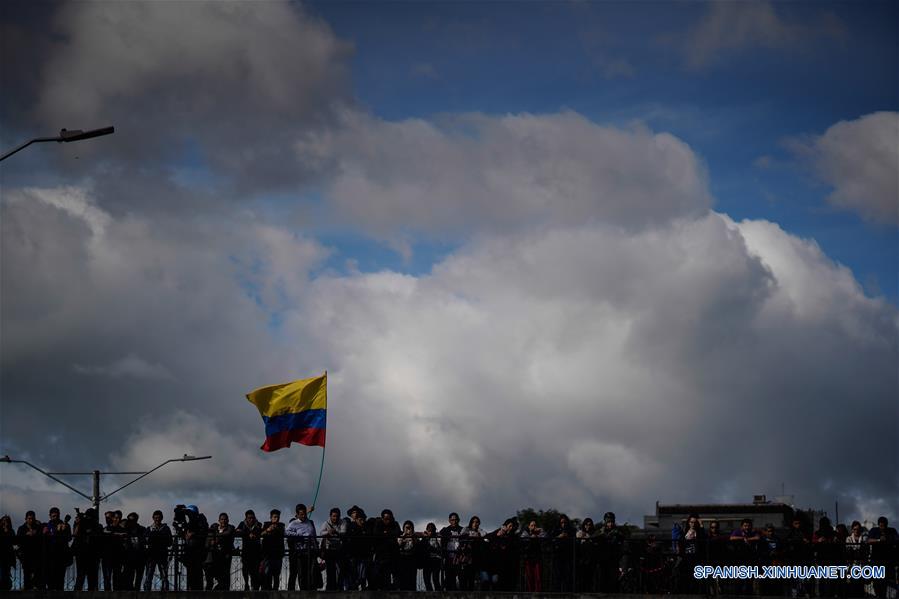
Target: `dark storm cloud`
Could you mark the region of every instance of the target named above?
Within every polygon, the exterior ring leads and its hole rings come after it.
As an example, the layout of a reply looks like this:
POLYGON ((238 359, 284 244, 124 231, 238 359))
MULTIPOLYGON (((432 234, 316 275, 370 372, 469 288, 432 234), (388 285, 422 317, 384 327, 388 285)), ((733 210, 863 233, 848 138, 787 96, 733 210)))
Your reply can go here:
MULTIPOLYGON (((13 0, 0 4, 0 71, 3 83, 3 93, 0 99, 0 121, 2 125, 2 139, 5 145, 12 146, 17 144, 20 137, 28 138, 37 136, 34 132, 36 125, 33 110, 36 99, 40 97, 41 75, 39 66, 48 62, 54 54, 56 44, 59 40, 53 34, 49 25, 53 14, 62 6, 62 2, 32 2, 25 0, 13 0)), ((52 130, 42 134, 51 134, 52 130)))
MULTIPOLYGON (((169 177, 173 166, 193 168, 207 179, 247 195, 298 186, 308 175, 289 150, 297 135, 328 124, 334 107, 350 103, 347 60, 352 46, 336 38, 325 23, 307 15, 301 6, 278 2, 248 3, 83 2, 63 4, 40 4, 41 11, 16 4, 4 11, 4 27, 11 33, 6 43, 19 45, 14 52, 4 52, 6 62, 15 59, 3 78, 15 92, 3 110, 5 123, 27 123, 43 136, 65 127, 87 129, 113 124, 118 132, 102 144, 84 144, 77 148, 83 162, 77 165, 61 160, 58 166, 78 172, 85 162, 106 164, 92 175, 104 183, 114 179, 127 180, 148 172, 157 177, 169 177)), ((121 195, 117 201, 140 205, 140 199, 121 195)))

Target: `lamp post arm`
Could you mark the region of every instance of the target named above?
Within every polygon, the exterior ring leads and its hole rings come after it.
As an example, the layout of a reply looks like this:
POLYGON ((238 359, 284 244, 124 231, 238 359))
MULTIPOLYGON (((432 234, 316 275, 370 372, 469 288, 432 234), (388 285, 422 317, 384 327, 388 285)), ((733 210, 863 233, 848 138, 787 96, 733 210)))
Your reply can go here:
POLYGON ((208 459, 212 456, 206 456, 198 458, 192 457, 169 459, 148 471, 143 473, 139 476, 118 488, 104 495, 100 501, 108 499, 111 496, 136 482, 148 476, 171 462, 179 462, 200 460, 204 459, 208 459))
POLYGON ((19 463, 24 464, 37 471, 58 483, 66 487, 80 496, 90 501, 93 499, 88 495, 82 492, 51 474, 28 462, 23 460, 12 460, 7 458, 7 459, 1 460, 6 463, 19 463))
POLYGON ((24 149, 33 143, 48 142, 53 141, 57 141, 58 138, 54 137, 45 137, 43 138, 35 138, 26 142, 15 148, 0 156, 0 161, 4 160, 7 158, 24 149))
POLYGON ((61 129, 59 135, 54 137, 43 137, 30 140, 0 156, 0 161, 4 160, 9 157, 27 147, 33 143, 47 142, 51 142, 55 141, 60 143, 84 140, 112 134, 116 129, 112 126, 85 131, 79 129, 73 130, 61 129))
POLYGON ((144 473, 125 484, 114 490, 102 496, 101 500, 106 500, 111 496, 127 487, 136 482, 148 476, 165 465, 174 461, 181 461, 176 459, 169 459, 150 470, 144 473))

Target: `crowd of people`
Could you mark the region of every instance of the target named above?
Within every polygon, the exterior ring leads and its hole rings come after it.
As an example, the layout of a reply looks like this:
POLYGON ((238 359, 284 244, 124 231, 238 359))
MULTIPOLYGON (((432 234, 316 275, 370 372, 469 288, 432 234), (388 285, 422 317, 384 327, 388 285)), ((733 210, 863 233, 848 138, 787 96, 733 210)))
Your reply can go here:
POLYGON ((196 505, 176 505, 170 526, 159 509, 145 526, 136 512, 106 511, 102 518, 93 508, 62 519, 59 508, 50 508, 47 522, 40 522, 31 510, 17 530, 9 516, 0 517, 0 591, 13 589, 13 569, 20 562, 20 589, 129 590, 232 590, 232 566, 238 566, 243 590, 280 590, 285 559, 287 563, 286 588, 304 590, 457 590, 617 592, 637 591, 628 582, 639 576, 641 592, 736 593, 785 595, 856 596, 863 595, 865 581, 811 584, 789 581, 739 581, 730 588, 692 577, 694 565, 738 564, 755 565, 801 565, 878 564, 887 567, 887 580, 875 581, 875 593, 883 597, 888 584, 895 584, 897 533, 884 516, 868 531, 858 522, 834 526, 824 517, 813 532, 798 515, 787 530, 778 531, 772 524, 756 529, 748 518, 734 531, 721 531, 716 520, 705 524, 696 513, 674 527, 670 537, 619 527, 613 513, 607 512, 598 525, 590 518, 574 521, 562 514, 545 530, 534 520, 507 519, 499 528, 487 531, 475 515, 463 526, 458 513, 451 513, 442 528, 431 522, 419 532, 412 521, 398 522, 389 508, 372 518, 355 504, 345 514, 333 507, 324 523, 317 528, 304 504, 296 505, 293 516, 282 521, 280 510, 272 509, 264 522, 250 509, 235 526, 224 512, 211 525, 196 505), (66 583, 66 572, 74 565, 74 585, 66 583))

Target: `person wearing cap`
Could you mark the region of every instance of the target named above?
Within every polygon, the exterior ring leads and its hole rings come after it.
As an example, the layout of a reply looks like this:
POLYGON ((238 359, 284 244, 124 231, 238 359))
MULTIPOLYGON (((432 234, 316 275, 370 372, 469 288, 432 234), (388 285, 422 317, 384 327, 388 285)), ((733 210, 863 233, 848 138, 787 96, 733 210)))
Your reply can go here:
POLYGON ((187 590, 197 590, 202 591, 204 587, 203 580, 203 564, 206 558, 206 541, 208 534, 209 526, 205 515, 201 513, 196 505, 187 505, 185 509, 185 524, 182 528, 181 535, 183 542, 183 552, 181 560, 185 567, 187 590))

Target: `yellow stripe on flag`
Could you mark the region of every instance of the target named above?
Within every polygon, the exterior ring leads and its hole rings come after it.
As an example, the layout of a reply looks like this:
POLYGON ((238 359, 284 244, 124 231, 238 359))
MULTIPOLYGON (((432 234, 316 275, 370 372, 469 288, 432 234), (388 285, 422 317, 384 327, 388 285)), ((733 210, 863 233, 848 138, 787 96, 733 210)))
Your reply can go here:
POLYGON ((247 394, 247 399, 256 406, 263 417, 271 417, 310 410, 327 409, 327 372, 320 376, 261 388, 247 394))

